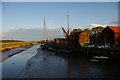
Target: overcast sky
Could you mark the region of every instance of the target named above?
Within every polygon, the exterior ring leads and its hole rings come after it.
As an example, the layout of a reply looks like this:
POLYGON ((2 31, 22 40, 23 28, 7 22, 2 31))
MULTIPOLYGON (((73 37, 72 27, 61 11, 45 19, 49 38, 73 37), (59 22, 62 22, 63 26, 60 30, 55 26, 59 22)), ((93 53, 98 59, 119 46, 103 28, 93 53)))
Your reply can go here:
MULTIPOLYGON (((17 32, 15 32, 19 30, 19 33, 21 33, 21 29, 25 31, 28 31, 25 33, 21 35, 23 35, 25 40, 28 39, 27 37, 25 37, 26 34, 29 30, 33 29, 33 33, 32 30, 30 33, 35 35, 36 34, 34 30, 36 29, 40 29, 41 31, 44 26, 43 24, 44 18, 45 15, 46 19, 46 27, 52 29, 61 29, 61 27, 67 27, 67 12, 68 12, 70 20, 70 27, 73 28, 81 28, 83 29, 87 27, 90 27, 98 25, 117 25, 118 17, 118 3, 116 2, 70 2, 72 3, 68 2, 30 2, 2 2, 2 23, 3 29, 0 29, 4 32, 3 36, 5 36, 2 38, 8 38, 6 39, 12 38, 19 39, 23 39, 23 37, 16 36, 17 32), (14 37, 13 38, 12 32, 11 36, 9 35, 9 38, 7 34, 10 34, 11 32, 11 30, 16 33, 14 33, 14 37), (6 36, 8 37, 5 37, 6 36)), ((36 39, 37 40, 41 38, 39 36, 39 38, 35 37, 34 40, 36 39)), ((29 40, 31 39, 33 38, 29 37, 29 40)), ((61 32, 60 30, 58 31, 61 32)), ((29 34, 28 36, 30 36, 29 34)), ((42 37, 42 34, 41 35, 42 37)))

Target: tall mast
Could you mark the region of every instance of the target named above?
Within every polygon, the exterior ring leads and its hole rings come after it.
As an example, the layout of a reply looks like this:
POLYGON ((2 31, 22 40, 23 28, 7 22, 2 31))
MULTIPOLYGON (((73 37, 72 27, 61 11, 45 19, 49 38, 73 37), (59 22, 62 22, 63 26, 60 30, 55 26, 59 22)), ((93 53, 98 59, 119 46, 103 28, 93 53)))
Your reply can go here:
POLYGON ((45 16, 44 19, 44 32, 45 38, 45 42, 48 40, 47 35, 46 29, 46 25, 45 16))
POLYGON ((51 21, 50 23, 50 41, 52 41, 52 34, 51 29, 52 31, 51 26, 51 21))
POLYGON ((68 31, 67 32, 69 36, 69 16, 67 11, 67 15, 68 27, 68 31))
POLYGON ((52 34, 50 29, 50 41, 52 41, 52 34))

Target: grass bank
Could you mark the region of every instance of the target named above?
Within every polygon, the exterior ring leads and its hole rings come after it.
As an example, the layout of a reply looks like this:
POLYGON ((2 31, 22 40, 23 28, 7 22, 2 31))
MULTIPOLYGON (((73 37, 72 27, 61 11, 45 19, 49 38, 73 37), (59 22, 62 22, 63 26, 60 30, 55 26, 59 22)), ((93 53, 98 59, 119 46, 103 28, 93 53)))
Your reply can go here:
POLYGON ((0 51, 3 51, 1 52, 5 51, 17 48, 31 45, 36 44, 38 43, 36 42, 32 42, 34 41, 30 42, 0 42, 0 51))

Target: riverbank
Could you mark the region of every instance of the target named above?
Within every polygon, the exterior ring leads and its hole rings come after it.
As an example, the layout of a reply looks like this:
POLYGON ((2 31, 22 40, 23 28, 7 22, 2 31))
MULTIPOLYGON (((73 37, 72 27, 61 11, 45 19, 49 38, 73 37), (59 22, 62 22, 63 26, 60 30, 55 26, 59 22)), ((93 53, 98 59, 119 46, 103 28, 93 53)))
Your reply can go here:
POLYGON ((41 45, 41 49, 44 50, 46 50, 54 52, 57 54, 61 54, 59 55, 64 54, 66 54, 78 56, 78 55, 82 57, 85 57, 90 58, 94 56, 105 56, 110 57, 108 58, 119 62, 120 62, 120 49, 118 48, 99 48, 95 47, 91 48, 80 47, 79 45, 63 44, 48 43, 45 43, 41 45))
POLYGON ((24 42, 26 41, 22 42, 0 42, 0 50, 1 52, 8 51, 9 50, 18 48, 32 45, 37 44, 38 44, 38 43, 34 41, 24 42))
POLYGON ((28 45, 30 46, 26 46, 13 49, 2 52, 0 52, 0 56, 1 54, 0 58, 0 62, 6 60, 11 57, 17 54, 30 48, 35 45, 28 45))

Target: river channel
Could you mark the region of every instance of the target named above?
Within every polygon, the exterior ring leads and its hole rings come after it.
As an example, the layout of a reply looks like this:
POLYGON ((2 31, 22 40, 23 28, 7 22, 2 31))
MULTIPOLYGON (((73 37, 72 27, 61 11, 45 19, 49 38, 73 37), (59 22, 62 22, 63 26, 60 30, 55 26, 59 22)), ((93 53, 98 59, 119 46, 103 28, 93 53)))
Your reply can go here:
POLYGON ((37 45, 33 46, 33 47, 26 50, 20 53, 13 56, 6 60, 2 62, 2 77, 5 78, 15 78, 18 73, 19 75, 20 70, 21 72, 24 67, 25 67, 28 60, 37 53, 37 49, 39 46, 40 45, 37 45))
POLYGON ((42 50, 39 45, 36 45, 29 49, 13 56, 7 60, 6 59, 3 63, 2 61, 2 77, 5 78, 93 78, 98 79, 96 78, 114 79, 120 79, 120 68, 119 63, 115 62, 106 61, 100 62, 101 61, 96 61, 89 59, 84 58, 77 56, 70 55, 66 54, 58 55, 53 52, 47 51, 42 50))

